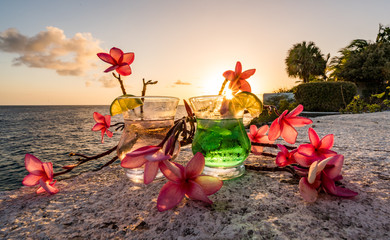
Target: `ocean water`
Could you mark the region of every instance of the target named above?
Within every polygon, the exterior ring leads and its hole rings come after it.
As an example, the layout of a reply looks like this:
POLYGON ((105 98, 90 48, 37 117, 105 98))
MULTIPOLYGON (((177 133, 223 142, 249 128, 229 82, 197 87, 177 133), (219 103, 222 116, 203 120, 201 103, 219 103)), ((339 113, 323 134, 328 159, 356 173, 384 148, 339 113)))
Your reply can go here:
MULTIPOLYGON (((113 128, 109 129, 114 131, 114 135, 111 139, 105 135, 103 145, 101 142, 101 133, 92 131, 91 130, 95 123, 93 116, 94 111, 105 115, 109 114, 109 106, 0 106, 0 191, 19 189, 22 185, 22 180, 28 173, 24 165, 24 157, 27 153, 32 154, 38 158, 43 162, 52 162, 55 173, 63 170, 60 168, 65 165, 76 163, 76 157, 70 157, 68 153, 73 152, 80 153, 89 156, 93 156, 111 148, 117 144, 121 135, 121 131, 115 132, 113 128)), ((78 167, 66 174, 55 178, 58 180, 80 174, 80 172, 90 171, 103 165, 115 156, 115 151, 109 155, 99 160, 93 160, 78 167)), ((179 106, 176 115, 177 119, 185 115, 185 110, 184 106, 179 106)), ((111 124, 124 121, 121 115, 117 115, 112 118, 111 124)))

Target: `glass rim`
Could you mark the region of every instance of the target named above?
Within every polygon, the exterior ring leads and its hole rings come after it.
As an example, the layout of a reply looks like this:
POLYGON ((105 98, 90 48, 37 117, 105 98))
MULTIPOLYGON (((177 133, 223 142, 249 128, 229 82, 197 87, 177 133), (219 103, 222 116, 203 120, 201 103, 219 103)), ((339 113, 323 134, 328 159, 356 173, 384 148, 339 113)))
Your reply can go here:
POLYGON ((203 95, 201 96, 197 96, 189 98, 190 102, 192 100, 190 99, 194 99, 207 98, 211 98, 224 97, 224 95, 203 95))
POLYGON ((171 96, 159 96, 151 95, 148 95, 144 96, 121 96, 117 97, 117 99, 130 98, 139 98, 154 99, 158 99, 175 100, 180 100, 180 98, 171 96))

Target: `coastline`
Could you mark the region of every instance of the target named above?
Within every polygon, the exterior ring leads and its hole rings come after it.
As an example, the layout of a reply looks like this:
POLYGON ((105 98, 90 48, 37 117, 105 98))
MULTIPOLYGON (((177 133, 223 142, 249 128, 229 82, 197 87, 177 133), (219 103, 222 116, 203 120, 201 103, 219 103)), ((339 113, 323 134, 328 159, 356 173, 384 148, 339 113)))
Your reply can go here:
MULTIPOLYGON (((87 238, 100 239, 162 239, 311 239, 315 238, 346 239, 388 239, 390 235, 390 191, 389 187, 390 175, 390 143, 388 136, 390 129, 390 111, 374 113, 332 115, 313 118, 312 126, 321 138, 328 134, 334 134, 335 138, 334 150, 345 156, 342 184, 360 194, 356 198, 344 199, 321 193, 316 203, 306 204, 299 195, 298 184, 288 173, 278 172, 259 172, 248 170, 245 175, 235 180, 225 181, 221 190, 210 197, 214 204, 208 205, 198 201, 183 200, 176 208, 165 212, 158 212, 156 205, 157 196, 165 180, 158 180, 147 186, 130 182, 118 164, 109 167, 97 172, 89 172, 57 182, 60 192, 52 196, 45 193, 37 195, 34 187, 23 187, 17 190, 0 192, 0 239, 83 239, 87 238)), ((273 159, 262 156, 250 156, 247 161, 273 166, 273 159)), ((297 128, 299 133, 296 145, 308 142, 307 131, 308 127, 297 128)), ((178 159, 186 163, 192 156, 190 146, 185 146, 181 152, 178 159)))

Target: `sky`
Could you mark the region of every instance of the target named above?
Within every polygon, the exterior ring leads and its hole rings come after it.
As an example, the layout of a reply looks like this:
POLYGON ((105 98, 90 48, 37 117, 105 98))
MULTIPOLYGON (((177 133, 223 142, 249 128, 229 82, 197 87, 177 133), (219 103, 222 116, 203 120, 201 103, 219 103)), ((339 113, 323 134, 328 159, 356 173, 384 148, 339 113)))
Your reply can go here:
POLYGON ((217 94, 224 80, 222 74, 227 70, 234 70, 237 61, 241 62, 244 70, 256 68, 256 73, 247 81, 251 84, 253 93, 260 94, 294 86, 298 79, 288 77, 284 61, 290 48, 297 43, 313 41, 324 55, 330 53, 331 57, 338 55, 338 51, 355 39, 364 39, 374 41, 380 24, 388 26, 390 22, 390 1, 330 0, 326 1, 280 0, 269 1, 261 0, 163 0, 128 1, 78 0, 57 1, 53 0, 0 0, 0 105, 109 105, 121 92, 120 86, 112 74, 102 72, 109 66, 95 55, 100 52, 109 52, 110 48, 115 47, 135 54, 131 75, 123 77, 127 93, 141 95, 142 79, 158 81, 158 84, 148 86, 146 95, 174 96, 185 99, 195 96, 217 94))

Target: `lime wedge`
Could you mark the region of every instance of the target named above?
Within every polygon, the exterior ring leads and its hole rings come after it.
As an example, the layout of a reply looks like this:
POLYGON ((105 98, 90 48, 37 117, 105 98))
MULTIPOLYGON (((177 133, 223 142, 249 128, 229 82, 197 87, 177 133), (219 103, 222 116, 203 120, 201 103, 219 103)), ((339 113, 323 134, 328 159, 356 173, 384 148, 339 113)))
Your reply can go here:
POLYGON ((110 108, 110 112, 111 116, 118 115, 116 114, 121 114, 126 111, 129 110, 130 110, 142 105, 143 104, 140 98, 131 98, 135 95, 125 94, 127 95, 123 95, 115 99, 111 104, 110 108), (130 97, 129 98, 125 98, 128 97, 130 97))
POLYGON ((261 101, 255 94, 248 92, 241 92, 237 94, 236 94, 231 101, 230 108, 233 112, 243 111, 246 110, 250 113, 252 117, 256 117, 260 115, 263 109, 263 105, 261 101))

